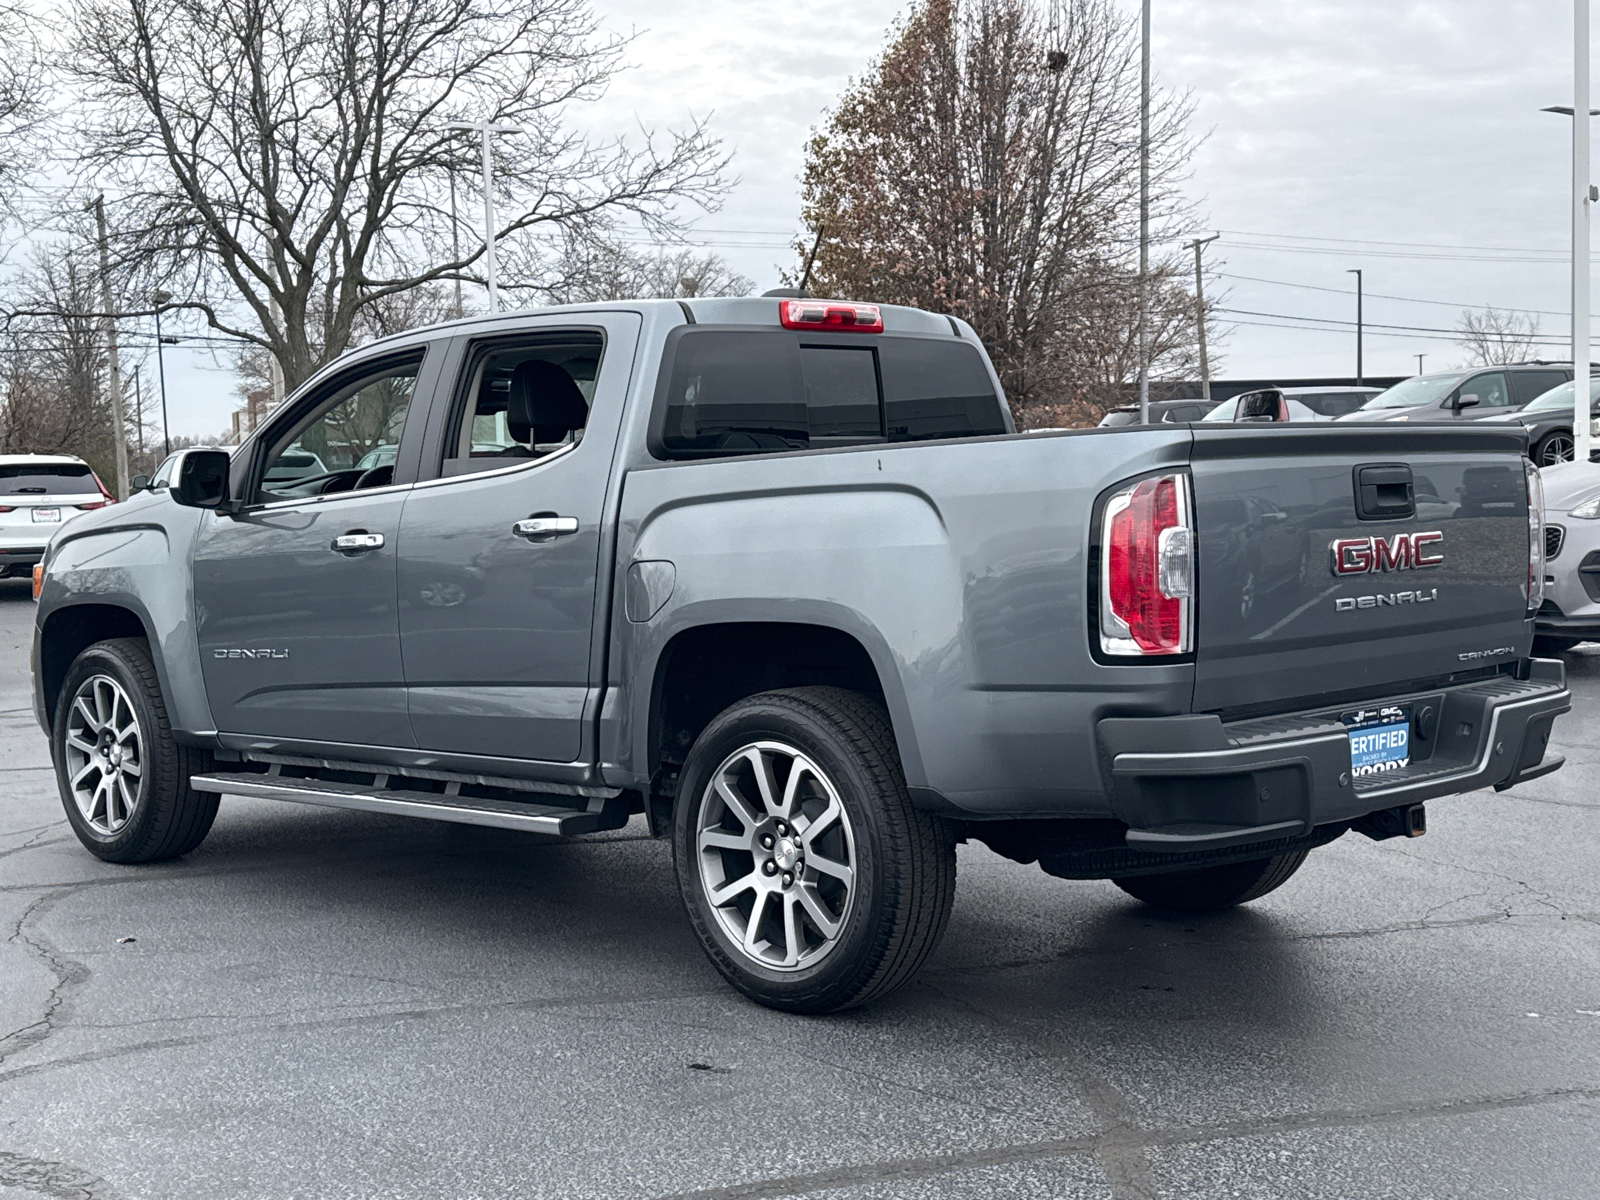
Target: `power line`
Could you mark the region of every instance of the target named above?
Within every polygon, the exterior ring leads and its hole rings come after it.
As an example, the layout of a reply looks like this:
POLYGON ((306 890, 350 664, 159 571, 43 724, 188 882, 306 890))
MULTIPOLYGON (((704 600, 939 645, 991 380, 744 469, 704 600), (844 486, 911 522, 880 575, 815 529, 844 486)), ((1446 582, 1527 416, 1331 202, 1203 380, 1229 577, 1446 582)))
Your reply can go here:
MULTIPOLYGON (((1476 304, 1389 295, 1377 293, 1366 293, 1368 298, 1377 298, 1401 302, 1423 304, 1461 309, 1492 308, 1504 312, 1566 317, 1570 314, 1562 311, 1476 304)), ((1347 297, 1355 295, 1352 290, 1234 274, 1226 272, 1216 272, 1222 278, 1331 293, 1347 297)))

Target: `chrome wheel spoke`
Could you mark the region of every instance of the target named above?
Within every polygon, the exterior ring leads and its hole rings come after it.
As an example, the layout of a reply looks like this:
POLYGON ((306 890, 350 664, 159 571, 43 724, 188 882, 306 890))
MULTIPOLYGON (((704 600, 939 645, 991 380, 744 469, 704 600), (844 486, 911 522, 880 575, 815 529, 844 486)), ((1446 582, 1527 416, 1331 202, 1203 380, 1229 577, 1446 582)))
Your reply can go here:
POLYGON ((96 715, 90 706, 88 697, 81 694, 74 700, 74 708, 82 717, 86 725, 91 732, 98 732, 102 727, 102 723, 96 715))
POLYGON ((82 766, 73 776, 71 782, 75 788, 86 780, 90 773, 102 770, 100 762, 92 760, 82 766))
POLYGON ((713 906, 719 908, 725 907, 745 891, 757 887, 758 877, 753 871, 730 881, 726 882, 719 886, 708 888, 708 896, 713 906))
POLYGON ((91 755, 95 753, 97 748, 93 743, 85 740, 76 733, 69 729, 65 736, 66 743, 69 747, 85 755, 91 755))
POLYGON ((125 758, 120 768, 120 772, 123 777, 131 778, 136 780, 142 777, 142 764, 131 758, 125 758))
POLYGON ((771 893, 764 890, 757 890, 749 919, 747 923, 742 946, 748 955, 756 956, 761 927, 771 893))
POLYGON ((821 873, 828 875, 838 880, 848 888, 853 885, 853 870, 848 866, 825 857, 819 854, 813 853, 806 861, 806 865, 821 873))
POLYGON ((841 921, 831 913, 817 896, 811 886, 803 885, 799 890, 798 894, 801 905, 822 934, 829 939, 836 937, 841 927, 841 921))
POLYGON ((699 850, 704 851, 710 849, 720 849, 749 852, 751 845, 751 841, 748 832, 741 834, 730 833, 720 827, 702 830, 699 836, 699 850))
POLYGON ((737 791, 723 774, 719 774, 715 784, 715 789, 718 797, 723 803, 742 823, 747 831, 753 830, 762 820, 737 791))
POLYGON ((804 946, 797 909, 797 897, 792 893, 784 894, 784 915, 785 954, 781 966, 797 966, 804 946))
POLYGON ((746 760, 750 763, 763 806, 768 815, 783 815, 778 806, 775 783, 771 771, 771 766, 765 754, 759 749, 754 749, 746 755, 746 760))

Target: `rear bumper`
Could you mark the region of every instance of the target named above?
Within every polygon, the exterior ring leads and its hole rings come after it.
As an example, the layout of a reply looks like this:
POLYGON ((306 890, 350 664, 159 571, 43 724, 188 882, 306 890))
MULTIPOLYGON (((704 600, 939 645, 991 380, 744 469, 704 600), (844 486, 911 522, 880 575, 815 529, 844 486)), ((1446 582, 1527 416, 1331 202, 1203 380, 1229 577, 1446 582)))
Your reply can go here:
POLYGON ((1109 763, 1115 816, 1129 826, 1125 837, 1128 848, 1160 852, 1195 853, 1307 837, 1320 827, 1342 825, 1373 812, 1493 786, 1502 789, 1558 768, 1562 760, 1544 761, 1553 719, 1572 707, 1562 662, 1535 658, 1526 664, 1526 680, 1505 676, 1365 703, 1407 705, 1413 710, 1412 757, 1408 766, 1378 775, 1352 779, 1348 732, 1339 715, 1354 706, 1227 724, 1214 716, 1105 719, 1098 724, 1099 743, 1109 763), (1421 737, 1421 713, 1432 709, 1430 736, 1421 737))
POLYGON ((45 546, 40 544, 31 546, 12 546, 0 545, 0 578, 21 575, 31 575, 32 567, 44 559, 45 546))

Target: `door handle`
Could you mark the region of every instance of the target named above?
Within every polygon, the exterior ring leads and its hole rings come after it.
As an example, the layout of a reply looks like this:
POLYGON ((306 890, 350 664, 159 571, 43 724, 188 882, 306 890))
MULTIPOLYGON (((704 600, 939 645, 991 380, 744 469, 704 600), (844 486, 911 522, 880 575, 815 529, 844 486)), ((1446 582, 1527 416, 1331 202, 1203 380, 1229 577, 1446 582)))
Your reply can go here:
POLYGON ((533 516, 515 523, 511 531, 517 536, 536 542, 548 541, 557 537, 575 534, 579 528, 579 523, 576 517, 557 516, 545 514, 533 516))
POLYGON ((384 536, 380 533, 373 533, 356 530, 337 537, 331 542, 331 549, 342 554, 353 555, 380 548, 384 545, 384 536))

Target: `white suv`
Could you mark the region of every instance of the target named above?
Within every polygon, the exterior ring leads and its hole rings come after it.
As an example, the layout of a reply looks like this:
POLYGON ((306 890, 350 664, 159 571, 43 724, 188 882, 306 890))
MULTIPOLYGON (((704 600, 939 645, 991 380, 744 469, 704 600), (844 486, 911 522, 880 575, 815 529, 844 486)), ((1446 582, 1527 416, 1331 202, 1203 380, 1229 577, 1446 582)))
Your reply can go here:
POLYGON ((47 542, 63 523, 83 511, 103 507, 114 499, 83 459, 62 455, 0 455, 0 578, 30 575, 33 565, 41 561, 47 542))

